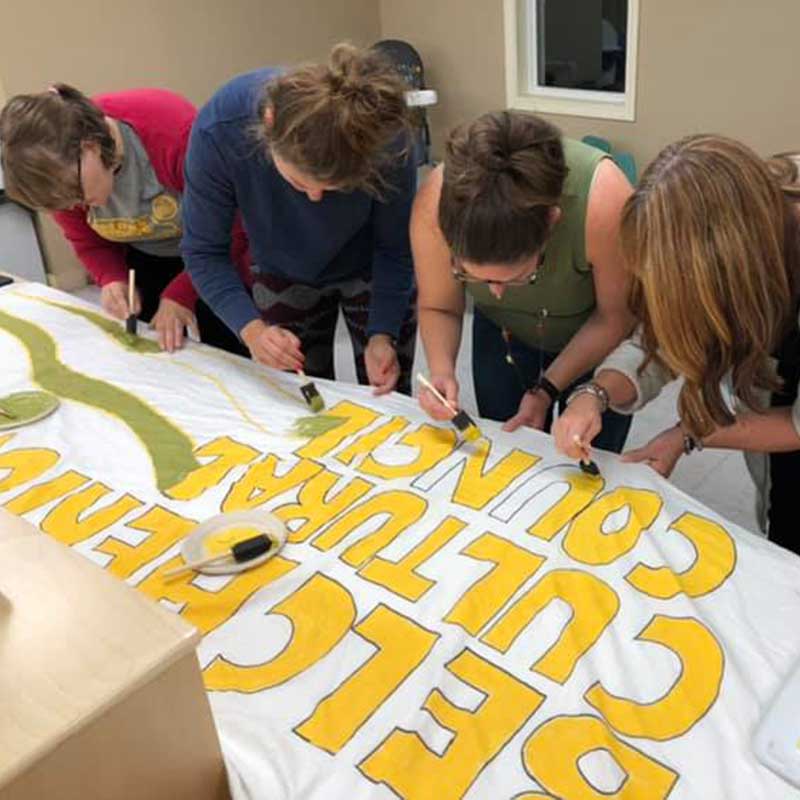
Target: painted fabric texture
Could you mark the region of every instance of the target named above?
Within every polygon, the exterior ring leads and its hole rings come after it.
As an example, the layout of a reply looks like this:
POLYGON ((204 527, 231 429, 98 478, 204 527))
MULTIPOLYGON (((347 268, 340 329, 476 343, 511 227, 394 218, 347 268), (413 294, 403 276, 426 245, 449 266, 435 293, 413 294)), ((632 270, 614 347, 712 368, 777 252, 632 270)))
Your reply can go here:
POLYGON ((602 476, 594 479, 557 455, 548 436, 534 432, 503 434, 495 422, 479 422, 490 443, 465 445, 451 428, 434 424, 406 397, 374 398, 368 388, 319 380, 329 419, 313 425, 298 390, 302 380, 193 343, 175 355, 130 345, 95 309, 67 295, 29 283, 0 289, 0 396, 42 389, 59 397, 59 409, 39 422, 0 433, 0 504, 194 624, 203 634, 199 657, 236 798, 370 799, 663 800, 791 800, 800 794, 755 761, 749 742, 758 720, 799 657, 800 558, 728 523, 648 470, 596 452, 602 476), (180 564, 179 543, 199 522, 223 511, 266 510, 282 518, 290 531, 286 547, 266 564, 234 576, 187 576, 168 582, 162 573, 180 564))

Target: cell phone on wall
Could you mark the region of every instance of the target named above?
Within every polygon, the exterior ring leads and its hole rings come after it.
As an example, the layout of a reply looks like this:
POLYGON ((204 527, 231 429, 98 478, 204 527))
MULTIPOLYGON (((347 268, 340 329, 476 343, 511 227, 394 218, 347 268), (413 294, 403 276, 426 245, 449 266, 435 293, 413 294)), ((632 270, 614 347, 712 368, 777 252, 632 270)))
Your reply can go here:
POLYGON ((0 288, 14 282, 14 279, 8 276, 2 275, 0 275, 0 288))

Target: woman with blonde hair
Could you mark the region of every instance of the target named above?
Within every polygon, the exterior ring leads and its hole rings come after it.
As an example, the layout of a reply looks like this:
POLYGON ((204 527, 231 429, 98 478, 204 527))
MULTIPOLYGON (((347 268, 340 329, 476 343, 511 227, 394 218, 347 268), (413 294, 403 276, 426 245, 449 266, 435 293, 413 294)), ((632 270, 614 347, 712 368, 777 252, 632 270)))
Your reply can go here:
POLYGON ((610 407, 627 414, 645 405, 670 379, 683 378, 678 404, 678 422, 642 448, 627 454, 625 460, 645 462, 667 477, 681 455, 706 446, 743 450, 759 492, 759 519, 772 541, 800 553, 795 508, 796 479, 800 472, 800 333, 797 326, 800 295, 800 224, 795 203, 797 169, 787 157, 765 162, 739 142, 718 136, 694 135, 668 146, 648 168, 623 213, 621 234, 624 257, 633 277, 632 304, 640 325, 637 338, 624 342, 597 370, 593 381, 577 388, 553 430, 558 448, 576 458, 601 429, 601 412, 610 407))
POLYGON ((333 378, 333 342, 338 312, 341 307, 354 349, 358 379, 383 394, 397 387, 409 393, 416 327, 413 303, 413 272, 408 232, 410 210, 416 183, 415 166, 407 151, 407 114, 404 83, 394 69, 376 53, 341 44, 334 47, 328 64, 311 64, 290 69, 266 68, 236 77, 216 92, 197 117, 187 157, 183 252, 191 277, 201 296, 247 346, 255 360, 279 369, 300 370, 315 376, 333 378), (228 257, 231 222, 238 211, 249 237, 255 283, 251 299, 228 257))

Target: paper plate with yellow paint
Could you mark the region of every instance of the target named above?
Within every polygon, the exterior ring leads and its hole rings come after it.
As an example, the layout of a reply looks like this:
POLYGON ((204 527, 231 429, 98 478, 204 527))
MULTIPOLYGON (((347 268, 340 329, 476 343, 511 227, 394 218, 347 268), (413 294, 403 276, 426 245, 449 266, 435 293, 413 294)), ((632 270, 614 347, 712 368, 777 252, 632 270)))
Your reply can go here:
POLYGON ((181 544, 181 553, 186 563, 195 562, 216 555, 228 554, 235 544, 261 534, 268 536, 272 542, 270 550, 261 556, 243 563, 238 563, 232 560, 217 564, 212 564, 202 567, 198 571, 208 574, 231 574, 241 572, 261 564, 279 552, 286 540, 287 532, 284 523, 273 514, 263 511, 243 511, 220 514, 213 517, 200 524, 181 544))
POLYGON ((14 428, 33 423, 48 416, 56 410, 60 401, 55 395, 44 391, 24 391, 0 397, 0 431, 14 428))

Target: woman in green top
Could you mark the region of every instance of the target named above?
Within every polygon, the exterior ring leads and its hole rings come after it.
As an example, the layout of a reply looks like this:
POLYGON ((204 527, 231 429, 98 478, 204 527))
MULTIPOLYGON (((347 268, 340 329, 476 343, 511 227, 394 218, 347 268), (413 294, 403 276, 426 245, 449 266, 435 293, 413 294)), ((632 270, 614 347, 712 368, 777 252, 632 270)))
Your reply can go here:
MULTIPOLYGON (((508 110, 485 115, 450 134, 443 167, 437 168, 417 194, 410 227, 419 295, 419 325, 434 386, 457 408, 459 388, 454 374, 467 290, 475 302, 472 364, 479 414, 505 422, 504 430, 512 431, 524 425, 549 431, 554 406, 629 334, 633 321, 627 306, 628 284, 620 256, 618 233, 621 210, 632 190, 626 178, 605 153, 578 142, 562 138, 557 128, 532 115, 508 110)), ((630 421, 611 411, 596 446, 619 452, 624 444, 630 421)), ((434 419, 447 419, 451 414, 426 390, 420 394, 420 404, 434 419)))

